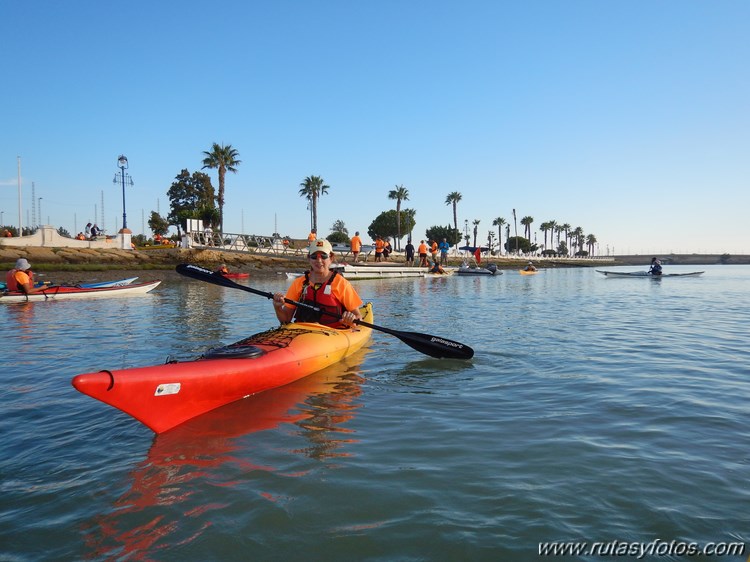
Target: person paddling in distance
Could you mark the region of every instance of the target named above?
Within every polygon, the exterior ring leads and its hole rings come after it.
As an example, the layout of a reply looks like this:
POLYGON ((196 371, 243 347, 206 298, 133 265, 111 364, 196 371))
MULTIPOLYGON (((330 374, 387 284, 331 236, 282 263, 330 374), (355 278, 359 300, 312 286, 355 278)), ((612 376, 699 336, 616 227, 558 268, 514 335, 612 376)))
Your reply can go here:
POLYGON ((662 268, 661 263, 659 259, 655 257, 653 257, 651 262, 651 266, 648 273, 652 275, 658 276, 662 275, 662 268))
POLYGON ((525 271, 537 271, 537 268, 534 266, 532 261, 528 261, 528 262, 525 268, 525 271))
POLYGON ((20 258, 16 260, 15 268, 7 272, 6 277, 6 285, 8 291, 22 292, 27 295, 40 292, 50 288, 50 286, 41 285, 40 287, 34 287, 33 274, 31 271, 31 267, 27 259, 20 258))
POLYGON ((313 240, 308 247, 308 258, 310 262, 310 270, 294 280, 285 295, 279 292, 273 294, 273 305, 278 319, 281 323, 298 322, 315 322, 332 326, 351 326, 362 317, 359 309, 363 304, 361 299, 349 281, 330 269, 332 261, 332 246, 326 239, 313 240), (341 316, 341 318, 318 313, 305 307, 298 307, 285 302, 285 299, 301 302, 341 316))

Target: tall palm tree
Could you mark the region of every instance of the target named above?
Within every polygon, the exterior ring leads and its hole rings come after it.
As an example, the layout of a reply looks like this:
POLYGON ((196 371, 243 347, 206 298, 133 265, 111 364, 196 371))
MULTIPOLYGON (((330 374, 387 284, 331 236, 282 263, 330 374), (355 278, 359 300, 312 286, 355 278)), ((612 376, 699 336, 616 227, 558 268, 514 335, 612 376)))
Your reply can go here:
POLYGON ((473 221, 474 228, 473 231, 473 236, 474 244, 473 244, 476 248, 477 244, 478 226, 479 225, 481 220, 477 219, 473 221))
POLYGON ((583 229, 579 226, 574 229, 570 234, 570 235, 573 240, 578 252, 579 252, 583 249, 584 233, 583 229))
POLYGON ((531 225, 534 221, 533 217, 528 216, 521 218, 521 223, 525 228, 524 233, 527 240, 531 241, 531 225))
POLYGON ((397 215, 396 214, 397 222, 397 246, 400 251, 401 227, 401 201, 409 199, 408 194, 409 196, 408 190, 402 185, 395 185, 396 189, 390 191, 388 197, 397 201, 396 207, 397 215))
POLYGON ((317 201, 320 196, 327 193, 329 186, 325 184, 323 178, 319 176, 307 176, 300 185, 299 195, 305 197, 309 201, 312 215, 312 221, 311 228, 317 230, 317 201))
POLYGON ((457 221, 457 203, 462 200, 462 195, 458 192, 452 192, 446 197, 445 204, 448 205, 452 205, 454 222, 454 227, 458 232, 457 221))
POLYGON ((238 159, 239 152, 230 145, 220 145, 214 142, 211 151, 203 151, 204 156, 202 169, 210 168, 213 169, 218 169, 219 189, 217 198, 219 210, 219 216, 220 232, 223 233, 223 212, 225 189, 225 175, 227 171, 237 173, 237 166, 241 164, 241 160, 238 159))
POLYGON ((545 238, 545 250, 548 250, 547 243, 547 231, 551 232, 550 233, 550 242, 552 243, 555 230, 557 224, 555 220, 551 220, 546 222, 546 230, 544 230, 545 238))
POLYGON ((492 225, 498 227, 498 245, 502 254, 502 226, 506 224, 506 220, 502 217, 498 217, 492 221, 492 225))
POLYGON ((586 236, 586 244, 588 248, 589 254, 589 256, 593 256, 594 248, 594 246, 598 241, 595 235, 594 234, 590 234, 586 236))

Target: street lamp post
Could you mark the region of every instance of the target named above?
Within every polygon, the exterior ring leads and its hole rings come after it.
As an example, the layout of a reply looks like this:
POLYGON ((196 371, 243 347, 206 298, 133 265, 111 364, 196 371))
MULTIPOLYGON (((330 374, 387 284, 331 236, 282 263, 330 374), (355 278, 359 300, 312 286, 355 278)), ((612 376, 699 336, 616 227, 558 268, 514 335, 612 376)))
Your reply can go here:
POLYGON ((114 184, 121 183, 122 187, 123 213, 123 224, 122 231, 129 232, 127 228, 125 194, 125 189, 126 183, 131 186, 133 185, 133 180, 125 171, 128 167, 128 159, 123 155, 118 156, 118 166, 121 171, 115 174, 113 182, 114 184))
POLYGON ((41 203, 42 197, 38 197, 38 202, 37 206, 39 219, 39 223, 38 226, 41 226, 42 224, 41 203))

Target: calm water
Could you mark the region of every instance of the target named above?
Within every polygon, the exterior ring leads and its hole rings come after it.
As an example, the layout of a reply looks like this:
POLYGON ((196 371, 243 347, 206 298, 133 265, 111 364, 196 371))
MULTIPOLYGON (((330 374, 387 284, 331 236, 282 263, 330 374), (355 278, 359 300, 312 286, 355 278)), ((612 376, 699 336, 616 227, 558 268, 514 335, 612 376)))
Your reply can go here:
MULTIPOLYGON (((539 541, 680 541, 750 543, 750 341, 750 266, 706 266, 703 277, 655 280, 605 278, 591 269, 546 270, 533 277, 510 272, 498 277, 358 281, 359 294, 375 303, 377 325, 447 336, 476 348, 472 362, 436 360, 421 355, 392 337, 375 332, 371 346, 348 361, 288 386, 228 406, 157 437, 130 417, 74 391, 69 380, 80 372, 163 363, 168 355, 186 358, 275 325, 272 307, 264 298, 187 279, 165 283, 151 295, 110 301, 55 302, 0 306, 6 336, 0 341, 3 391, 0 395, 0 560, 537 560, 539 541)), ((284 288, 287 280, 252 282, 263 291, 284 288)), ((747 560, 745 556, 691 559, 747 560)))

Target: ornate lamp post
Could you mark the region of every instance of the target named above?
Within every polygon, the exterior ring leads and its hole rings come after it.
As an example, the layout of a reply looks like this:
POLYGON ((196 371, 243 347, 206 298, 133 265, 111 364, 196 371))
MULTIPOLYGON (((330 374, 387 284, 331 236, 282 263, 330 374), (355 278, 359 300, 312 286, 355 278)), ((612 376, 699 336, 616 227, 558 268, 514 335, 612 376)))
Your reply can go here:
POLYGON ((118 159, 118 166, 121 171, 115 174, 113 182, 115 184, 121 183, 122 187, 123 211, 123 223, 122 232, 129 232, 127 228, 125 196, 125 189, 126 183, 131 186, 133 185, 133 180, 125 171, 128 167, 128 160, 124 155, 120 155, 118 159))

